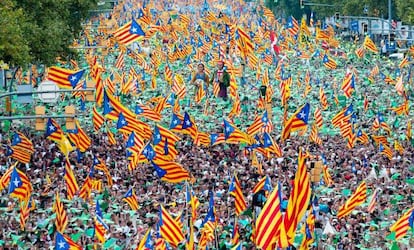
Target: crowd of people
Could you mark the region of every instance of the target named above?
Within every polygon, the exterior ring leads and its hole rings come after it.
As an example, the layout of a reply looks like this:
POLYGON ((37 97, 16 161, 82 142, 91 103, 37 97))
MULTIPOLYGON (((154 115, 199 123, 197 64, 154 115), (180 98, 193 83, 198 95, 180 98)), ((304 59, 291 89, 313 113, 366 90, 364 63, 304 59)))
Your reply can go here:
MULTIPOLYGON (((68 156, 79 187, 87 177, 95 157, 102 159, 109 170, 114 184, 109 186, 106 174, 97 170, 94 177, 103 182, 103 188, 93 191, 90 198, 85 200, 75 196, 73 200, 62 199, 70 221, 65 232, 80 246, 91 249, 96 242, 94 235, 94 223, 95 205, 98 200, 103 213, 103 218, 109 227, 106 233, 105 249, 135 249, 149 228, 154 243, 158 235, 159 205, 163 205, 174 217, 181 216, 187 237, 191 211, 186 200, 186 186, 190 184, 200 203, 194 225, 196 245, 200 238, 203 221, 207 214, 210 195, 214 193, 216 225, 215 239, 207 244, 210 249, 230 249, 236 245, 233 241, 235 223, 237 224, 241 249, 256 249, 254 238, 254 223, 266 200, 259 200, 252 191, 262 177, 269 176, 273 187, 279 183, 282 188, 282 213, 286 210, 295 175, 299 150, 308 153, 308 170, 311 171, 310 163, 323 159, 332 177, 332 183, 324 183, 323 173, 311 177, 312 196, 310 203, 316 212, 314 241, 310 249, 386 249, 392 245, 404 249, 413 249, 412 232, 408 229, 407 236, 396 241, 390 237, 390 226, 399 219, 404 212, 413 207, 414 152, 411 134, 406 125, 412 121, 412 112, 408 111, 407 115, 397 115, 392 109, 404 101, 411 103, 413 97, 411 72, 412 64, 400 68, 400 63, 367 51, 361 59, 353 53, 359 45, 343 41, 334 49, 342 51, 341 57, 333 55, 338 65, 336 69, 325 68, 320 56, 300 57, 298 53, 323 51, 322 45, 301 44, 292 40, 293 45, 281 46, 280 54, 271 53, 272 61, 267 64, 262 61, 252 68, 237 52, 236 46, 225 51, 226 58, 233 58, 231 66, 225 59, 215 60, 208 58, 208 51, 201 59, 196 53, 168 63, 172 71, 188 79, 186 96, 179 101, 180 110, 190 113, 199 130, 210 134, 223 132, 223 119, 231 114, 237 100, 231 88, 235 83, 241 111, 230 119, 243 131, 264 111, 258 104, 264 71, 268 71, 269 84, 275 89, 271 99, 272 136, 281 149, 282 157, 257 155, 258 165, 244 144, 221 143, 213 146, 199 145, 188 135, 177 134, 182 138, 175 146, 179 154, 174 161, 182 165, 190 174, 189 182, 171 183, 161 180, 150 163, 141 164, 133 171, 128 170, 129 161, 126 156, 126 137, 116 133, 116 145, 109 144, 107 130, 94 131, 91 119, 93 104, 89 102, 82 113, 88 117, 80 120, 82 127, 93 143, 78 161, 76 151, 68 156), (290 117, 300 105, 309 102, 313 110, 320 105, 319 89, 324 89, 328 97, 329 107, 322 110, 323 127, 320 131, 321 144, 312 143, 308 137, 313 120, 309 119, 307 132, 300 135, 293 134, 285 141, 281 137, 286 110, 290 117), (337 128, 332 127, 331 119, 350 103, 354 104, 354 130, 361 129, 371 137, 367 144, 357 142, 351 149, 337 128), (368 200, 347 216, 338 220, 337 212, 364 179, 367 183, 368 200), (248 209, 235 219, 235 198, 228 192, 234 175, 238 176, 248 209), (353 96, 338 102, 341 91, 340 83, 349 71, 356 76, 353 96), (389 158, 380 153, 373 135, 384 135, 391 145, 396 141, 404 150, 392 149, 393 155, 389 158), (280 105, 282 93, 278 73, 281 68, 285 76, 292 77, 291 93, 287 106, 280 105), (391 133, 374 131, 372 127, 379 111, 391 128, 391 133), (129 188, 133 188, 140 208, 134 212, 123 199, 129 188), (404 78, 405 90, 403 97, 395 91, 395 83, 399 77, 404 78), (373 212, 367 212, 367 205, 376 189, 377 201, 373 212), (201 87, 205 91, 202 101, 194 102, 201 87), (230 66, 242 69, 234 78, 230 66), (381 76, 392 78, 394 83, 386 83, 381 76), (379 73, 372 75, 373 67, 378 67, 379 73), (188 67, 187 57, 190 57, 192 67, 188 67), (218 83, 218 89, 214 90, 214 83, 218 83), (310 79, 305 86, 308 73, 310 79)), ((0 192, 0 249, 46 249, 55 247, 55 216, 52 210, 56 192, 66 198, 67 191, 64 179, 65 157, 57 144, 23 124, 9 131, 1 131, 1 144, 6 145, 15 131, 22 131, 33 143, 35 150, 28 164, 19 163, 18 167, 29 177, 34 190, 31 197, 35 204, 23 230, 20 226, 18 201, 8 196, 7 187, 0 192)), ((201 18, 201 9, 193 10, 185 9, 190 19, 187 33, 181 30, 174 42, 167 39, 171 46, 163 44, 158 35, 133 44, 128 50, 144 55, 149 61, 154 51, 172 48, 169 53, 185 40, 189 40, 193 31, 196 35, 201 18)), ((247 4, 234 3, 230 6, 236 13, 221 11, 211 3, 207 6, 210 12, 230 17, 240 16, 239 26, 247 29, 252 23, 251 32, 260 33, 258 23, 267 21, 263 7, 249 8, 247 4)), ((136 93, 129 93, 120 98, 127 107, 138 100, 149 105, 152 98, 169 94, 170 88, 161 71, 157 78, 157 89, 150 88, 152 79, 142 75, 143 88, 136 93)), ((90 19, 90 24, 103 23, 117 27, 136 15, 143 6, 135 1, 122 1, 110 16, 104 15, 90 19)), ((113 70, 116 58, 123 52, 115 46, 102 55, 103 66, 108 72, 113 70)), ((98 29, 85 32, 83 39, 102 44, 109 33, 98 29)), ((4 173, 15 162, 2 151, 0 155, 0 175, 4 173)), ((262 48, 273 50, 267 36, 255 40, 257 56, 262 48)), ((170 21, 165 16, 168 11, 152 5, 159 12, 151 17, 154 24, 159 19, 166 23, 170 21)), ((173 111, 173 107, 163 109, 161 124, 168 128, 173 111)), ((284 30, 282 23, 274 19, 265 27, 278 33, 284 30)), ((124 64, 142 70, 133 59, 126 57, 124 64)), ((214 21, 208 21, 211 31, 204 31, 212 37, 218 18, 214 21)), ((181 1, 168 1, 165 6, 184 7, 181 1)), ((75 103, 75 97, 66 97, 62 104, 75 103)), ((127 74, 129 66, 114 71, 127 74)), ((161 31, 164 37, 173 36, 171 31, 161 31)), ((81 58, 78 65, 87 65, 87 59, 81 58)), ((295 240, 295 247, 299 249, 301 242, 295 240)), ((301 239, 301 232, 299 227, 296 236, 301 239)), ((151 2, 144 1, 150 10, 151 2)))

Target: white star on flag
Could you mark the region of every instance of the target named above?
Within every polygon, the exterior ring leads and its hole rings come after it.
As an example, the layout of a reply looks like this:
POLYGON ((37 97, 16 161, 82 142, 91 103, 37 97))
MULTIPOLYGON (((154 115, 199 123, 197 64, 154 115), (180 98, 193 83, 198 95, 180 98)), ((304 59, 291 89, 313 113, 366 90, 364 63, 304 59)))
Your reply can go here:
POLYGON ((17 186, 15 187, 19 186, 20 181, 16 178, 15 178, 13 182, 14 186, 17 186))

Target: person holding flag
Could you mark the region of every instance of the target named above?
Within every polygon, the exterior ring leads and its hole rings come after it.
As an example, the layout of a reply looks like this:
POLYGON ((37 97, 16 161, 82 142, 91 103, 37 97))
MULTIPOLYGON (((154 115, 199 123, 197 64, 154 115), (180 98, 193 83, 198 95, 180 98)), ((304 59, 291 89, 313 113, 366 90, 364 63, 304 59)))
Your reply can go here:
MULTIPOLYGON (((228 96, 227 93, 227 89, 230 85, 230 76, 229 74, 224 67, 224 61, 220 60, 217 65, 217 70, 215 70, 211 78, 211 79, 210 83, 213 84, 218 84, 219 87, 218 96, 219 97, 226 101, 228 96)), ((215 86, 213 85, 213 89, 215 86)))

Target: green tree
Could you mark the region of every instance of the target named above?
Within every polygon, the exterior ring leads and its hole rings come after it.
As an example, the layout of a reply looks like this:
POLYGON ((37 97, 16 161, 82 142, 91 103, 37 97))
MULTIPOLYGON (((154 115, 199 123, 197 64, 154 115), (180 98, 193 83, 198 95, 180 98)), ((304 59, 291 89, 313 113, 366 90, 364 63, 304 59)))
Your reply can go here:
MULTIPOLYGON (((306 4, 302 10, 300 7, 300 0, 266 0, 266 5, 273 10, 276 15, 283 16, 285 17, 291 15, 295 16, 298 20, 302 14, 307 13, 314 12, 317 18, 322 18, 332 16, 337 12, 341 15, 352 16, 370 16, 388 19, 388 0, 349 0, 345 1, 341 0, 303 0, 306 4), (363 12, 366 6, 368 12, 363 12), (313 6, 312 3, 318 4, 313 6), (320 6, 322 5, 328 5, 326 6, 320 6)), ((391 0, 391 6, 392 14, 391 19, 400 20, 407 24, 414 24, 414 0, 391 0)))
POLYGON ((11 30, 14 37, 0 39, 0 59, 15 65, 24 66, 29 63, 42 63, 48 65, 54 64, 56 56, 66 57, 75 53, 69 47, 75 38, 80 34, 81 28, 81 24, 88 15, 89 11, 96 6, 97 0, 4 0, 5 2, 0 9, 0 22, 2 25, 2 31, 11 30), (11 50, 2 49, 3 47, 11 50), (9 18, 12 22, 8 22, 9 18), (22 51, 24 52, 21 56, 22 51))
POLYGON ((26 23, 26 18, 22 9, 20 8, 16 8, 14 4, 11 0, 4 0, 0 6, 0 60, 10 63, 19 65, 23 65, 31 60, 29 44, 25 37, 21 23, 26 23))
POLYGON ((295 17, 296 19, 300 20, 303 14, 304 14, 307 8, 306 6, 303 10, 300 6, 300 1, 298 0, 266 0, 265 5, 270 9, 278 16, 286 18, 291 15, 295 17))
POLYGON ((396 3, 396 11, 399 18, 406 24, 414 24, 414 0, 397 0, 396 3))

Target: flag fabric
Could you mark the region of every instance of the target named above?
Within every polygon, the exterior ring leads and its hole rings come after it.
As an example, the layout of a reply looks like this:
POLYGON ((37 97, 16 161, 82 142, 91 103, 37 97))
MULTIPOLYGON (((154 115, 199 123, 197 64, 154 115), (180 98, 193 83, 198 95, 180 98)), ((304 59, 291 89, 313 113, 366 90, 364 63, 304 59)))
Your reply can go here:
POLYGON ((68 223, 68 218, 65 210, 64 209, 63 204, 60 200, 59 194, 57 192, 55 195, 55 202, 53 206, 53 212, 55 212, 56 216, 55 224, 56 226, 56 230, 61 233, 63 233, 68 223))
POLYGON ((50 118, 49 118, 46 124, 46 130, 45 134, 47 138, 57 143, 60 143, 64 135, 63 136, 63 132, 61 129, 59 125, 54 119, 50 118))
POLYGON ((359 141, 364 144, 368 144, 369 142, 369 138, 367 134, 360 129, 359 129, 356 135, 356 140, 359 141))
POLYGON ((5 156, 9 156, 14 159, 22 163, 28 164, 29 162, 30 164, 31 157, 31 153, 29 153, 25 151, 17 149, 14 149, 8 145, 6 145, 6 149, 5 156))
POLYGON ((315 124, 317 125, 319 129, 321 129, 323 125, 323 120, 321 110, 320 111, 319 107, 316 107, 314 114, 315 124))
POLYGON ((186 94, 186 86, 184 83, 184 81, 181 75, 177 74, 175 74, 173 78, 173 83, 171 89, 172 92, 180 99, 184 99, 184 98, 186 94))
POLYGON ((176 220, 174 220, 167 210, 161 205, 160 206, 160 212, 159 223, 160 231, 162 236, 172 247, 176 248, 180 242, 184 241, 184 235, 182 231, 182 229, 178 224, 176 220))
POLYGON ((398 78, 398 79, 395 85, 395 88, 398 94, 398 95, 403 96, 405 92, 405 90, 403 82, 403 75, 400 75, 398 78))
POLYGON ((210 189, 209 194, 209 204, 207 214, 203 221, 202 222, 201 227, 201 231, 202 235, 199 240, 199 246, 203 246, 203 245, 210 241, 213 241, 215 236, 215 230, 217 223, 217 219, 215 214, 214 201, 214 195, 212 191, 210 189))
POLYGON ((197 208, 199 207, 200 203, 198 199, 194 194, 189 184, 187 182, 186 187, 186 203, 191 205, 191 221, 196 221, 197 217, 197 208))
POLYGON ((133 42, 145 36, 145 33, 140 25, 133 19, 129 22, 128 23, 121 27, 114 33, 114 37, 117 39, 120 44, 124 45, 128 45, 133 42))
POLYGON ((9 188, 9 193, 11 197, 13 197, 17 198, 21 201, 23 201, 27 200, 30 196, 32 190, 32 186, 29 179, 28 178, 23 172, 15 167, 14 167, 10 175, 9 188))
POLYGON ((309 103, 306 103, 297 110, 293 115, 285 124, 282 131, 282 140, 285 140, 289 138, 291 133, 300 130, 306 130, 306 129, 308 125, 308 120, 310 111, 310 107, 309 103))
POLYGON ((55 249, 60 250, 80 250, 83 248, 77 244, 68 236, 60 232, 56 232, 55 241, 55 249))
POLYGON ((94 227, 94 232, 95 236, 100 243, 105 243, 106 240, 105 237, 106 232, 109 228, 105 222, 103 220, 103 216, 99 203, 98 199, 96 202, 95 220, 94 227))
POLYGON ((358 187, 355 191, 341 207, 340 207, 337 215, 339 219, 344 217, 348 215, 358 206, 362 204, 366 201, 366 189, 367 189, 365 181, 363 181, 358 187))
POLYGON ((271 191, 272 191, 272 189, 270 177, 266 176, 265 176, 256 184, 252 191, 254 194, 262 190, 271 191))
POLYGON ((405 100, 404 103, 399 106, 390 108, 390 110, 394 111, 397 115, 404 115, 408 116, 409 114, 409 107, 408 100, 405 100))
POLYGON ((225 137, 223 133, 217 134, 213 133, 215 134, 210 134, 210 146, 214 146, 225 142, 225 137))
POLYGON ((393 153, 391 149, 388 145, 380 143, 379 144, 379 150, 380 154, 386 156, 391 162, 393 155, 393 153))
POLYGON ((64 89, 71 89, 75 88, 79 81, 82 77, 84 72, 84 70, 79 71, 75 71, 62 68, 55 66, 51 66, 48 70, 47 80, 53 81, 59 88, 64 89))
POLYGON ((124 196, 123 199, 123 201, 127 202, 131 209, 134 210, 138 210, 139 207, 137 197, 135 194, 133 189, 131 187, 124 196))
POLYGON ((292 36, 297 35, 297 34, 299 30, 299 24, 297 20, 292 16, 290 16, 287 21, 286 28, 288 31, 292 36))
POLYGON ((283 220, 282 228, 280 233, 278 245, 280 247, 287 247, 292 245, 294 240, 295 232, 298 224, 302 219, 303 215, 304 216, 309 204, 311 195, 310 180, 310 175, 307 171, 306 162, 307 155, 301 151, 299 151, 298 162, 298 166, 296 172, 292 190, 288 201, 288 205, 283 220))
POLYGON ((351 104, 347 107, 346 107, 343 109, 333 117, 331 121, 333 126, 336 127, 340 127, 343 123, 345 121, 349 121, 353 112, 353 105, 351 104))
POLYGON ((12 138, 11 147, 15 150, 17 149, 25 151, 29 153, 33 153, 34 152, 34 148, 32 143, 23 133, 19 132, 15 132, 12 138))
POLYGON ((329 69, 336 69, 337 65, 337 63, 329 56, 325 54, 322 61, 325 67, 329 69))
POLYGON ((86 178, 83 185, 79 191, 79 197, 85 200, 87 200, 90 196, 92 190, 93 180, 93 176, 94 172, 93 167, 92 167, 89 172, 88 176, 86 178))
POLYGON ((164 73, 165 79, 169 84, 171 84, 173 79, 173 73, 171 69, 168 64, 166 64, 164 69, 164 73))
POLYGON ((65 168, 64 175, 63 177, 66 183, 67 191, 67 197, 69 200, 73 199, 74 195, 76 194, 79 189, 79 187, 77 183, 76 178, 71 168, 71 165, 68 159, 69 158, 65 158, 65 168))
POLYGON ((237 245, 239 242, 240 236, 239 231, 238 227, 239 228, 237 221, 237 217, 236 217, 233 228, 232 235, 232 239, 231 241, 232 245, 237 245))
POLYGON ((364 48, 362 47, 360 47, 355 50, 355 54, 356 54, 358 58, 363 58, 364 54, 364 48))
POLYGON ((398 240, 405 236, 410 226, 413 226, 412 225, 412 219, 411 219, 413 216, 414 207, 412 207, 401 216, 390 228, 391 233, 392 232, 395 232, 395 236, 396 240, 398 240), (410 224, 411 221, 411 225, 410 224))
POLYGON ((15 162, 14 164, 7 169, 0 179, 0 191, 1 191, 10 184, 11 175, 14 170, 14 169, 18 164, 18 162, 15 162))
POLYGON ((141 116, 153 121, 158 122, 161 120, 161 115, 153 110, 141 104, 137 104, 135 108, 135 114, 138 114, 136 115, 141 116))
POLYGON ((236 175, 234 175, 231 183, 229 189, 229 194, 235 197, 235 207, 236 213, 239 217, 241 213, 246 210, 247 206, 245 199, 243 195, 240 183, 236 175))
POLYGON ((21 202, 20 205, 20 215, 19 220, 21 228, 21 230, 23 230, 24 232, 25 228, 26 222, 29 216, 30 209, 29 206, 29 201, 25 202, 21 202))
POLYGON ((150 250, 154 249, 153 243, 151 239, 151 229, 148 229, 144 236, 141 240, 139 244, 136 249, 137 250, 150 250))
POLYGON ((387 123, 385 122, 384 118, 380 112, 377 113, 376 121, 378 122, 379 126, 380 127, 387 131, 390 135, 391 132, 391 129, 387 123))
POLYGON ((375 44, 368 35, 367 37, 366 35, 363 45, 363 47, 368 50, 374 53, 378 53, 378 49, 375 44))
POLYGON ((259 132, 264 126, 266 126, 269 121, 267 113, 267 111, 265 111, 261 117, 259 116, 258 115, 252 124, 251 124, 247 130, 247 134, 251 136, 253 136, 259 132))
POLYGON ((225 141, 228 143, 238 144, 243 142, 248 143, 252 141, 252 138, 247 134, 243 132, 232 123, 229 121, 225 119, 223 119, 224 123, 224 131, 225 141))
POLYGON ((182 132, 188 133, 192 138, 194 140, 197 138, 198 130, 194 121, 186 111, 183 118, 182 127, 182 132))
POLYGON ((311 132, 309 136, 309 140, 314 143, 320 145, 322 144, 322 139, 319 137, 318 128, 316 124, 313 124, 311 132))
POLYGON ((167 182, 174 183, 179 183, 183 181, 188 180, 190 177, 189 172, 183 168, 180 164, 174 162, 166 161, 160 158, 157 158, 152 161, 151 162, 159 178, 167 182))
POLYGON ((377 198, 378 193, 378 189, 376 189, 373 193, 369 204, 367 208, 368 213, 372 213, 375 209, 378 197, 377 198))
POLYGON ((319 94, 320 102, 324 111, 325 110, 327 109, 329 104, 328 105, 327 98, 322 87, 320 87, 319 94))
POLYGON ((278 238, 280 232, 280 228, 283 224, 283 220, 281 208, 282 197, 281 196, 281 188, 279 182, 276 187, 270 195, 267 200, 263 208, 258 216, 256 220, 255 227, 255 244, 262 249, 269 249, 272 245, 278 238))
POLYGON ((99 131, 104 122, 104 118, 97 110, 95 106, 94 106, 92 114, 93 114, 92 121, 94 129, 95 132, 99 131))
POLYGON ((399 66, 400 69, 406 66, 410 63, 411 59, 410 61, 410 57, 406 56, 405 56, 400 63, 399 66))
POLYGON ((73 130, 67 130, 69 139, 70 139, 75 146, 81 151, 79 152, 85 152, 90 146, 92 141, 91 140, 88 136, 83 130, 80 126, 80 124, 78 120, 76 118, 75 123, 75 129, 73 130))
POLYGON ((263 135, 263 147, 268 153, 272 153, 275 154, 276 157, 282 157, 282 151, 279 146, 275 143, 270 135, 271 134, 265 133, 263 135))
POLYGON ((355 78, 353 74, 351 73, 350 73, 346 75, 341 87, 342 91, 343 89, 344 95, 348 98, 350 98, 352 94, 355 90, 355 78))

